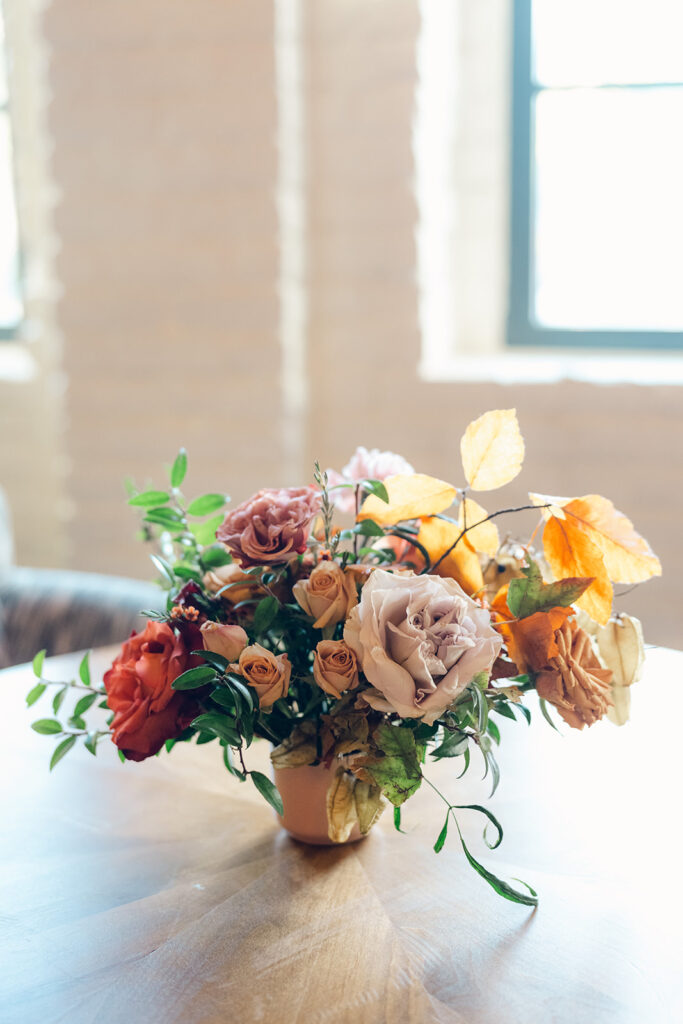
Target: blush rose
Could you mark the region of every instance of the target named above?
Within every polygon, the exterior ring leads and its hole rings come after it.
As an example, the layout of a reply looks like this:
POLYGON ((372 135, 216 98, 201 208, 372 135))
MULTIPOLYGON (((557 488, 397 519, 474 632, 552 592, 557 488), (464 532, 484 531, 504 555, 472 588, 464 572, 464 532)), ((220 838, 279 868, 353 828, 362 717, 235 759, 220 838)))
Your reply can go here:
POLYGON ((231 671, 241 674, 249 685, 254 688, 258 696, 260 708, 268 708, 287 694, 291 672, 291 664, 286 654, 275 655, 258 644, 252 644, 243 650, 237 663, 230 665, 231 671))
POLYGON ((470 599, 454 580, 428 575, 397 575, 378 568, 363 587, 359 604, 351 611, 344 630, 344 639, 355 653, 362 671, 376 690, 363 691, 363 698, 376 710, 395 712, 404 718, 423 717, 426 723, 432 723, 457 697, 478 673, 490 670, 501 648, 502 639, 491 626, 489 613, 470 599))
POLYGON ((352 575, 347 575, 337 563, 332 561, 323 561, 314 567, 309 577, 298 581, 292 588, 293 595, 304 612, 315 620, 314 627, 320 629, 332 626, 346 618, 358 599, 356 584, 352 575))
POLYGON ((312 521, 320 509, 321 501, 320 492, 312 487, 283 489, 263 489, 228 513, 223 523, 216 532, 217 539, 226 545, 243 568, 266 564, 274 565, 286 563, 305 550, 312 521))

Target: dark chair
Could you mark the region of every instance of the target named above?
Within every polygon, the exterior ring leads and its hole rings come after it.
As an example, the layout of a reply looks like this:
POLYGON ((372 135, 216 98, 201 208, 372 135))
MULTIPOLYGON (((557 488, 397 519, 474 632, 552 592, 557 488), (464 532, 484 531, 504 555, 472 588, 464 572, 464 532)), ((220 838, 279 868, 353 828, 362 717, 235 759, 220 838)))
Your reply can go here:
POLYGON ((0 571, 0 668, 30 661, 38 650, 46 649, 48 656, 122 642, 132 631, 144 628, 146 618, 139 613, 143 609, 165 609, 165 595, 156 586, 131 579, 71 571, 10 567, 0 571))

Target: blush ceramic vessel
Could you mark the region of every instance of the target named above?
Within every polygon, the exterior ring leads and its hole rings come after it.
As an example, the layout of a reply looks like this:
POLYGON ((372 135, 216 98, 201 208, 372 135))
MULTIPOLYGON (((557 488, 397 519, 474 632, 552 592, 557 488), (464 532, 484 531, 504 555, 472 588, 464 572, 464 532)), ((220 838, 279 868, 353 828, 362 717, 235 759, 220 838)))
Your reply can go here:
MULTIPOLYGON (((329 838, 326 805, 327 792, 336 772, 337 766, 334 762, 329 769, 322 765, 274 769, 274 781, 282 797, 284 813, 279 819, 284 829, 295 839, 304 843, 321 846, 326 845, 330 846, 343 845, 334 842, 329 838)), ((364 838, 355 824, 346 843, 356 842, 364 838)))

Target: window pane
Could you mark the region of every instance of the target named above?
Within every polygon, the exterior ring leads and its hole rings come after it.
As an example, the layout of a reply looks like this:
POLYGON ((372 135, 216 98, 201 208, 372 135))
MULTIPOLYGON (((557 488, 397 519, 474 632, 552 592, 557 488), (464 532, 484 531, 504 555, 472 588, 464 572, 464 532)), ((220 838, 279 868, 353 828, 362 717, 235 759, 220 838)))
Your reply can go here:
POLYGON ((14 327, 22 317, 22 305, 19 287, 18 260, 18 237, 12 171, 12 160, 8 114, 4 111, 0 111, 0 327, 14 327))
POLYGON ((536 122, 535 299, 533 312, 540 325, 556 327, 611 329, 683 330, 683 131, 683 88, 643 89, 541 91, 535 105, 536 122))
POLYGON ((683 82, 683 0, 533 0, 533 34, 535 45, 535 78, 539 83, 549 85, 586 85, 659 82, 683 82))

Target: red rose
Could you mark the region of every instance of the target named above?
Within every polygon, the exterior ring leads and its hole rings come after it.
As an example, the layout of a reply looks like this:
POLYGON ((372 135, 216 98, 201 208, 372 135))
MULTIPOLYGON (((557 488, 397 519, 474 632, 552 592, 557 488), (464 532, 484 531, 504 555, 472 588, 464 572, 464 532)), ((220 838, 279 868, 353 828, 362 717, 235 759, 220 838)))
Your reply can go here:
POLYGON ((140 761, 156 753, 167 739, 177 737, 199 712, 192 696, 172 690, 172 682, 187 669, 202 663, 200 658, 191 656, 182 636, 165 623, 149 621, 143 633, 133 634, 124 644, 121 652, 104 676, 108 705, 114 713, 112 740, 128 759, 140 761))

